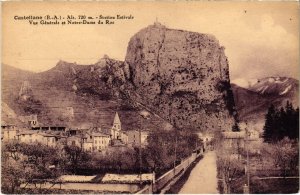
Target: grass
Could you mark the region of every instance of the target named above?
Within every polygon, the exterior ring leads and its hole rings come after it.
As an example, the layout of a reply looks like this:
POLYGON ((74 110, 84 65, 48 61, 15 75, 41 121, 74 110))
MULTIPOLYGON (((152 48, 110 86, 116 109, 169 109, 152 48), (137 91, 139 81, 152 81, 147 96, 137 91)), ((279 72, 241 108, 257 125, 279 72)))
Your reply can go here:
MULTIPOLYGON (((250 192, 253 194, 283 194, 298 193, 299 189, 299 179, 282 178, 278 179, 279 178, 271 179, 266 179, 262 180, 254 177, 252 179, 251 177, 250 188, 250 192)), ((238 179, 234 182, 234 183, 231 188, 231 192, 233 193, 237 193, 238 194, 243 193, 243 186, 247 178, 243 177, 238 179)))
POLYGON ((253 187, 250 189, 252 194, 253 193, 270 194, 281 194, 298 193, 299 189, 299 179, 292 179, 280 178, 282 179, 278 179, 258 180, 254 180, 251 182, 253 187))

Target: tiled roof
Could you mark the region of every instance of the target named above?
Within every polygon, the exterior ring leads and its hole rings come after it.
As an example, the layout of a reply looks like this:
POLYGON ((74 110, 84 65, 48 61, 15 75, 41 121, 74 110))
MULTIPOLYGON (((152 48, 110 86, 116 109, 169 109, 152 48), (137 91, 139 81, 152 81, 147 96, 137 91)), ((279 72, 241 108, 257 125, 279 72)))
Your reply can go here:
POLYGON ((96 133, 94 132, 89 135, 100 137, 105 137, 109 136, 109 135, 102 133, 96 133))
POLYGON ((222 132, 222 133, 224 137, 224 138, 231 139, 241 139, 245 137, 245 132, 234 132, 229 131, 225 132, 222 132))
MULTIPOLYGON (((109 183, 139 183, 140 181, 140 175, 138 174, 105 174, 105 175, 102 180, 102 182, 109 183)), ((141 176, 141 180, 144 181, 152 181, 153 178, 153 174, 142 174, 141 176)))
POLYGON ((47 133, 38 133, 41 135, 45 137, 57 137, 57 135, 55 135, 47 133))
POLYGON ((90 176, 74 175, 63 175, 59 177, 58 180, 65 182, 90 182, 98 175, 90 176))
POLYGON ((28 131, 22 131, 17 134, 18 135, 27 135, 38 134, 38 132, 34 131, 26 130, 28 131))

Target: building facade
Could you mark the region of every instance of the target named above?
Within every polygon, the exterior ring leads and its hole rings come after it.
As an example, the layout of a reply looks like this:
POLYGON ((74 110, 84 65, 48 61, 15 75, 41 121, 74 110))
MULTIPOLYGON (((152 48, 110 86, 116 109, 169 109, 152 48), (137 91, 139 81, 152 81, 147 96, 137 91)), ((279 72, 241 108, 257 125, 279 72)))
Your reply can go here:
POLYGON ((129 130, 131 131, 127 131, 128 139, 128 144, 132 146, 139 146, 141 144, 143 146, 147 145, 147 138, 149 134, 149 132, 147 131, 141 131, 141 136, 140 138, 140 134, 139 130, 129 130))
POLYGON ((4 142, 7 142, 13 140, 17 140, 17 133, 18 131, 16 126, 15 125, 11 125, 3 124, 2 126, 1 124, 1 129, 2 137, 1 137, 4 142))

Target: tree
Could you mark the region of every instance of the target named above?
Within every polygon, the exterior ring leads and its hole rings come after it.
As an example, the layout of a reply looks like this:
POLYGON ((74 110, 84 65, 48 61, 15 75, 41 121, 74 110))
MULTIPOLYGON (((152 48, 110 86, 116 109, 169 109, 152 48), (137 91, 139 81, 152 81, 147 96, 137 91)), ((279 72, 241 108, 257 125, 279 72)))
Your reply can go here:
POLYGON ((232 131, 235 132, 240 132, 240 130, 239 126, 237 122, 235 122, 235 123, 232 127, 232 131))
POLYGON ((221 149, 217 151, 217 168, 223 183, 223 193, 226 194, 230 194, 231 192, 231 186, 233 185, 233 181, 243 176, 244 176, 244 167, 241 161, 235 158, 222 149, 221 149))
POLYGON ((273 163, 280 168, 282 176, 286 176, 287 175, 288 171, 293 171, 293 172, 296 176, 298 173, 297 168, 298 170, 299 159, 299 155, 298 142, 294 140, 292 140, 287 137, 276 143, 268 144, 264 147, 262 151, 264 156, 269 158, 272 159, 273 163))
POLYGON ((18 192, 20 188, 21 183, 25 180, 25 174, 23 166, 20 160, 15 161, 14 159, 10 158, 3 161, 2 160, 1 166, 2 164, 1 175, 1 188, 3 193, 8 194, 14 194, 18 192))
POLYGON ((288 101, 287 102, 285 108, 281 107, 279 111, 275 109, 274 105, 270 106, 266 115, 263 137, 265 142, 271 143, 272 142, 276 142, 281 140, 285 137, 289 137, 291 139, 298 139, 299 137, 299 108, 295 109, 294 109, 292 104, 288 101))
POLYGON ((271 142, 273 140, 274 132, 274 120, 276 112, 275 108, 276 107, 272 104, 269 108, 267 113, 265 117, 265 124, 263 130, 264 130, 263 135, 264 141, 267 142, 271 142))
MULTIPOLYGON (((67 146, 67 144, 64 148, 65 153, 67 158, 68 164, 71 166, 73 173, 77 173, 76 172, 82 163, 84 163, 90 160, 91 158, 91 157, 87 152, 83 151, 80 147, 76 146, 67 146)), ((82 167, 85 167, 85 164, 82 164, 82 167)))
POLYGON ((17 193, 18 190, 25 176, 23 171, 24 169, 22 162, 22 156, 20 153, 20 148, 18 144, 14 143, 9 143, 7 144, 2 144, 1 151, 1 188, 3 193, 12 194, 17 193))
POLYGON ((169 131, 154 131, 150 133, 147 139, 148 144, 146 148, 144 153, 146 154, 145 159, 145 164, 147 165, 157 172, 165 170, 173 167, 175 161, 179 161, 184 158, 192 154, 193 150, 195 149, 197 145, 199 146, 202 144, 197 134, 187 130, 184 131, 180 130, 171 130, 169 131))

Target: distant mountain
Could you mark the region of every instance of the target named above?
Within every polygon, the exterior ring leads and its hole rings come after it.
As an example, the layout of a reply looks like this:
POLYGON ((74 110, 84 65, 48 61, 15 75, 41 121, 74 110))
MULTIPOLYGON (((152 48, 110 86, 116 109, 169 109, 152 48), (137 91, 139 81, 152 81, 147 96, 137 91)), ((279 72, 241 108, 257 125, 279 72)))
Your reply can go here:
POLYGON ((277 107, 285 106, 287 101, 292 102, 295 107, 299 106, 299 100, 298 102, 299 94, 299 81, 295 79, 286 77, 266 77, 268 78, 256 79, 252 79, 248 81, 240 83, 236 82, 244 87, 239 86, 233 83, 231 85, 233 89, 234 97, 237 109, 239 113, 240 120, 245 121, 245 120, 254 121, 259 121, 263 120, 269 106, 273 104, 277 107), (246 82, 249 85, 245 85, 246 82))
POLYGON ((261 94, 268 95, 287 96, 293 97, 297 94, 299 86, 299 81, 295 79, 286 77, 266 77, 268 78, 259 79, 248 88, 249 90, 257 92, 261 94))

